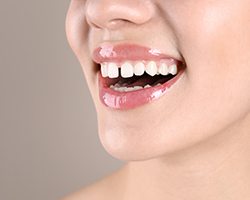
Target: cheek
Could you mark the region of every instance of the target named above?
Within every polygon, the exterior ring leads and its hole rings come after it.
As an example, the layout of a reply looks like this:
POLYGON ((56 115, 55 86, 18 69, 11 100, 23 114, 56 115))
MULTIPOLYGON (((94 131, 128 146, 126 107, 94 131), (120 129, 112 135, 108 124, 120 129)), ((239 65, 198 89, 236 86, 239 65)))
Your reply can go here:
POLYGON ((187 63, 194 62, 208 63, 209 64, 215 63, 226 65, 229 63, 239 63, 239 59, 249 60, 250 38, 250 2, 247 0, 241 0, 240 3, 232 0, 226 1, 209 1, 205 0, 199 2, 191 0, 187 0, 184 5, 172 7, 169 11, 170 18, 175 30, 179 43, 179 47, 181 52, 184 56, 187 63))
POLYGON ((67 14, 66 21, 65 25, 67 38, 70 45, 70 46, 77 57, 82 67, 85 76, 85 80, 86 80, 91 93, 94 98, 92 99, 96 100, 97 99, 97 95, 95 91, 95 86, 97 85, 97 81, 95 76, 92 75, 97 72, 95 68, 91 59, 91 54, 89 48, 89 39, 88 37, 90 29, 87 23, 84 10, 86 5, 81 1, 76 0, 72 0, 67 14))
POLYGON ((250 112, 250 41, 250 2, 246 0, 242 0, 240 3, 232 0, 226 1, 195 1, 189 0, 182 4, 177 0, 178 6, 173 6, 174 3, 170 1, 165 3, 169 18, 168 19, 171 23, 175 31, 176 36, 178 40, 178 47, 184 58, 187 63, 187 75, 186 94, 184 103, 180 104, 179 110, 183 110, 183 116, 189 116, 185 127, 192 127, 194 122, 197 123, 195 132, 205 132, 208 134, 203 134, 206 138, 206 135, 216 133, 229 126, 250 112))
POLYGON ((209 3, 204 1, 196 4, 196 8, 191 13, 183 11, 181 16, 175 17, 180 20, 177 27, 180 41, 180 47, 188 66, 187 72, 190 82, 189 89, 190 93, 189 98, 190 102, 198 102, 198 107, 191 103, 196 111, 202 110, 208 116, 210 115, 216 121, 225 124, 231 122, 248 113, 250 108, 250 60, 250 25, 249 21, 250 17, 250 3, 244 0, 240 4, 234 1, 222 2, 215 2, 209 3), (215 113, 219 117, 214 117, 215 113))

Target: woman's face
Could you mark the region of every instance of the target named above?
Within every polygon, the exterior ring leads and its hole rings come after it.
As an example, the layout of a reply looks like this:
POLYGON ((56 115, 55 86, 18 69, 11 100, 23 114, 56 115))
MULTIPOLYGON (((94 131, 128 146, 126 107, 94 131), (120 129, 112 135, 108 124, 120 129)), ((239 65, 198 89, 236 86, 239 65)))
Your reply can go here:
MULTIPOLYGON (((249 120, 250 100, 250 0, 119 0, 115 1, 109 0, 72 0, 66 22, 67 37, 71 46, 82 66, 97 112, 100 138, 103 145, 108 152, 116 158, 124 160, 141 160, 163 156, 176 151, 187 148, 234 128, 244 120, 249 120), (163 62, 159 56, 166 57, 166 64, 179 60, 184 66, 176 81, 171 84, 163 90, 153 90, 164 94, 150 102, 148 96, 144 101, 142 96, 151 90, 136 92, 123 92, 118 94, 119 90, 112 93, 110 88, 103 92, 99 83, 100 65, 94 62, 114 63, 118 67, 126 61, 132 60, 133 68, 136 63, 144 63, 146 68, 148 61, 163 62), (151 59, 149 51, 156 56, 151 59), (119 103, 107 102, 115 100, 119 103), (113 54, 119 54, 117 59, 113 54)), ((111 77, 114 71, 108 75, 111 77)))

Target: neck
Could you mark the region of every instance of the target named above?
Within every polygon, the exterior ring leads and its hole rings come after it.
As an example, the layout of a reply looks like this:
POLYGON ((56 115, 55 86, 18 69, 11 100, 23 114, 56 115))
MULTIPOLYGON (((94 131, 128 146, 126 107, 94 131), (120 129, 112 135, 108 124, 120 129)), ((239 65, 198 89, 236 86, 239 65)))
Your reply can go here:
POLYGON ((205 142, 192 147, 187 150, 183 150, 176 153, 172 153, 163 157, 146 161, 130 162, 124 167, 127 174, 126 191, 128 200, 139 199, 147 200, 152 199, 165 200, 190 199, 194 200, 237 199, 245 200, 250 198, 250 193, 247 188, 250 184, 250 137, 249 132, 249 122, 244 124, 242 123, 236 127, 212 137, 205 142))

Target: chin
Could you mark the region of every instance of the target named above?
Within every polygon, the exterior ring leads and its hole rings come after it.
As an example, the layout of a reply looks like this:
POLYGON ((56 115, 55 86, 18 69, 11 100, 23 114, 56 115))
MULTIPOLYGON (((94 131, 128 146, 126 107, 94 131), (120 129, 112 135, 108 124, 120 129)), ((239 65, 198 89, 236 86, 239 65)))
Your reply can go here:
POLYGON ((136 113, 127 113, 126 116, 119 117, 119 113, 110 115, 109 114, 99 110, 98 115, 98 132, 100 141, 106 151, 113 157, 122 161, 145 161, 145 160, 166 158, 179 155, 184 155, 185 153, 193 151, 200 152, 204 147, 214 145, 216 141, 221 141, 220 136, 224 137, 222 133, 226 126, 226 124, 222 123, 214 124, 212 121, 206 125, 200 126, 196 123, 199 119, 192 118, 181 122, 175 118, 170 118, 166 123, 158 120, 151 120, 150 123, 148 117, 137 121, 130 120, 132 115, 136 113), (179 125, 176 125, 177 121, 179 125))
POLYGON ((145 126, 144 129, 138 129, 138 127, 130 127, 130 128, 123 126, 109 126, 106 121, 100 122, 99 120, 99 136, 101 143, 106 151, 113 157, 119 160, 124 161, 143 161, 157 158, 166 157, 169 155, 176 153, 193 145, 198 142, 196 138, 192 138, 188 139, 182 136, 186 134, 182 132, 177 133, 176 130, 170 131, 172 130, 162 127, 162 130, 159 129, 154 131, 150 130, 153 129, 145 126))

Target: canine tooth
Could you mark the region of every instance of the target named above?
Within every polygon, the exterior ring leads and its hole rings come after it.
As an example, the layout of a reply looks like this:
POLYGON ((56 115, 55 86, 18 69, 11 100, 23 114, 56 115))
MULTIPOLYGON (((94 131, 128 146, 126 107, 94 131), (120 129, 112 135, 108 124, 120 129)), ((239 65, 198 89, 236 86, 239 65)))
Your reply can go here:
POLYGON ((111 87, 112 89, 116 87, 114 85, 110 85, 110 89, 111 87))
POLYGON ((119 73, 117 65, 114 63, 108 63, 108 77, 111 78, 117 78, 119 75, 119 73))
POLYGON ((157 74, 157 66, 155 62, 154 61, 150 61, 147 65, 146 67, 146 71, 149 75, 153 76, 157 74))
POLYGON ((145 65, 141 62, 137 62, 134 67, 134 74, 138 76, 140 76, 144 74, 145 69, 145 65))
POLYGON ((148 88, 152 87, 148 84, 144 86, 144 88, 148 88))
POLYGON ((158 70, 161 75, 168 75, 169 74, 169 70, 167 64, 165 63, 161 63, 159 69, 160 70, 158 70))
POLYGON ((124 78, 128 78, 133 76, 133 72, 134 73, 132 64, 128 63, 130 62, 124 62, 126 63, 122 64, 121 69, 121 76, 124 78))
POLYGON ((177 66, 178 65, 174 64, 170 66, 169 69, 169 73, 173 74, 171 75, 176 75, 177 73, 177 66))
POLYGON ((108 67, 107 63, 101 63, 101 73, 103 77, 108 77, 108 67))

